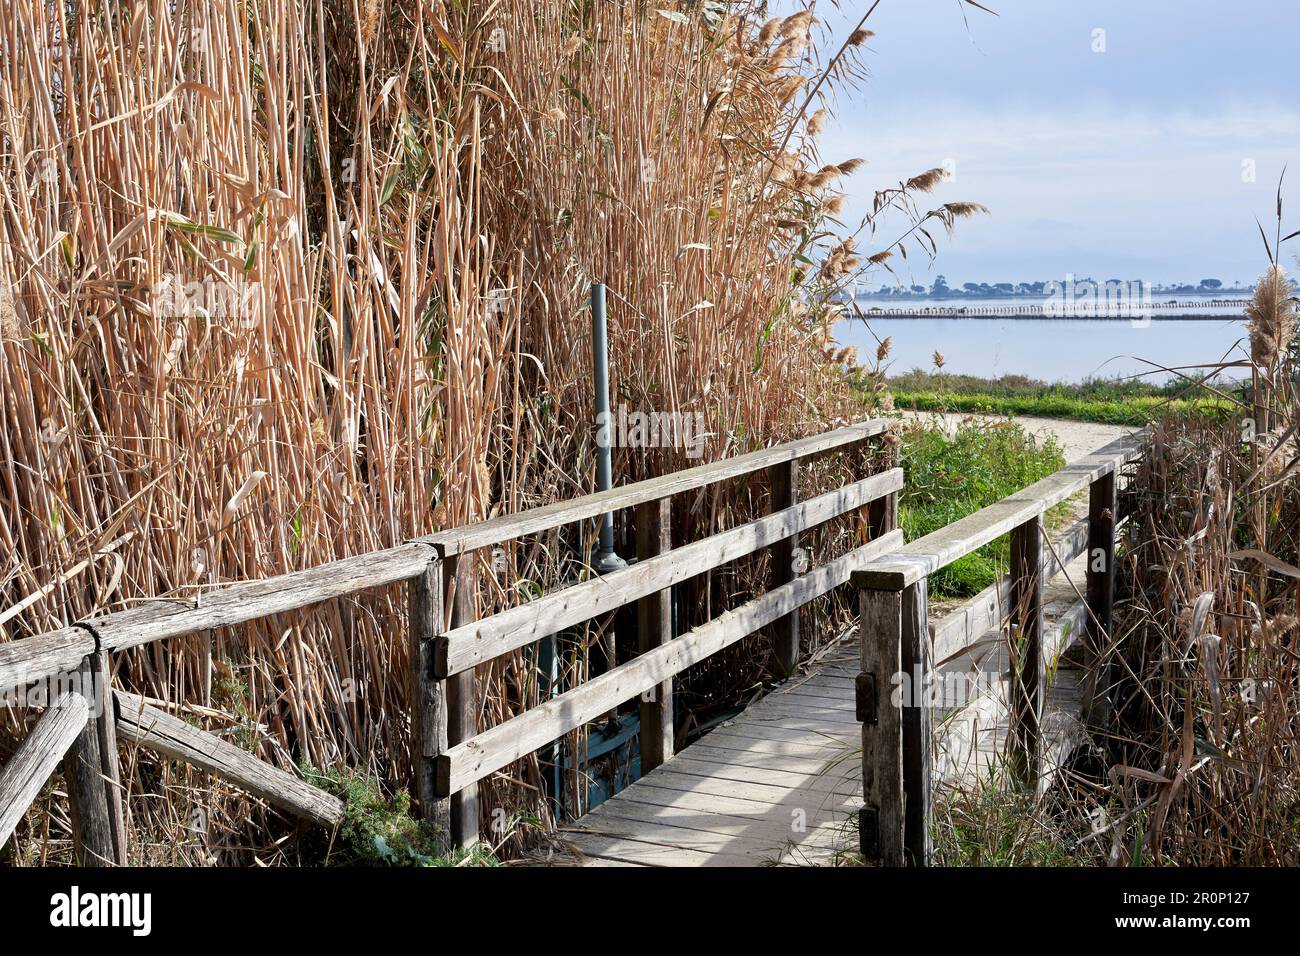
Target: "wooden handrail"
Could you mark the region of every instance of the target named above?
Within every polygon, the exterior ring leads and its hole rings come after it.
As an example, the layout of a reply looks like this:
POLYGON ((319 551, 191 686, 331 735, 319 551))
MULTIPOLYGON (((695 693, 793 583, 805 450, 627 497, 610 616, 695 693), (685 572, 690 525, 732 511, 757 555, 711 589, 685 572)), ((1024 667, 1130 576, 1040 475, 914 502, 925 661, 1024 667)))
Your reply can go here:
POLYGON ((445 797, 465 786, 484 777, 618 706, 794 611, 845 582, 854 568, 901 544, 902 532, 897 530, 856 549, 694 629, 532 709, 448 749, 436 762, 438 795, 445 797))
POLYGON ((343 821, 345 808, 342 800, 302 780, 292 773, 277 768, 234 745, 193 726, 180 717, 150 706, 138 695, 113 692, 117 707, 116 728, 121 736, 165 755, 215 773, 238 785, 244 790, 295 815, 329 828, 337 827, 343 821))
POLYGON ((47 678, 76 667, 75 661, 97 649, 114 652, 164 639, 189 635, 245 622, 408 579, 421 572, 434 552, 427 545, 409 544, 395 548, 353 556, 305 570, 253 582, 239 583, 204 594, 196 603, 171 600, 157 601, 89 620, 80 625, 0 645, 0 690, 47 678))
MULTIPOLYGON (((1009 573, 978 594, 966 600, 962 605, 945 615, 941 623, 930 625, 935 665, 940 665, 974 643, 991 628, 995 628, 1004 620, 1011 603, 1013 578, 1009 573)), ((1086 517, 1062 531, 1056 536, 1051 549, 1046 550, 1042 559, 1044 581, 1051 580, 1086 548, 1090 524, 1086 517)))
MULTIPOLYGON (((937 659, 951 656, 982 628, 1008 625, 1009 679, 1007 690, 1009 717, 1007 768, 1018 786, 1036 791, 1043 786, 1041 720, 1048 659, 1065 646, 1065 633, 1048 634, 1043 607, 1043 582, 1085 549, 1088 598, 1067 612, 1073 625, 1088 620, 1087 643, 1094 670, 1101 646, 1109 639, 1115 570, 1114 541, 1117 520, 1116 477, 1123 465, 1140 457, 1148 436, 1140 432, 1117 441, 994 504, 904 546, 851 575, 859 594, 862 671, 856 685, 858 715, 863 725, 862 769, 864 805, 859 815, 860 849, 864 856, 887 865, 929 865, 933 851, 930 816, 932 706, 927 695, 937 659), (1011 574, 978 596, 970 614, 930 631, 927 607, 927 576, 1008 532, 1011 544, 1011 574), (1090 513, 1050 548, 1043 521, 1045 511, 1087 487, 1090 513), (911 678, 911 694, 891 696, 890 688, 903 674, 911 678)), ((1085 693, 1089 713, 1105 709, 1104 690, 1095 683, 1085 693)))
MULTIPOLYGON (((407 581, 412 618, 413 730, 416 790, 422 805, 437 803, 431 763, 436 756, 451 769, 448 745, 459 745, 473 734, 473 665, 482 660, 528 642, 538 627, 559 628, 629 602, 658 597, 685 575, 674 562, 696 573, 780 542, 790 543, 796 533, 897 491, 903 483, 901 469, 876 475, 683 548, 648 557, 633 569, 562 591, 560 600, 543 598, 471 626, 469 601, 452 602, 452 632, 441 637, 444 581, 473 587, 458 557, 476 549, 628 507, 667 502, 673 495, 858 443, 888 429, 888 420, 875 419, 665 476, 428 536, 405 544, 258 581, 242 582, 201 594, 195 601, 159 600, 0 646, 0 690, 76 672, 91 680, 110 709, 92 716, 83 695, 66 695, 41 721, 0 775, 0 845, 66 751, 77 757, 69 792, 90 816, 75 828, 81 859, 123 863, 125 850, 117 793, 116 733, 168 756, 219 773, 267 802, 326 827, 336 827, 343 818, 342 801, 131 695, 108 693, 108 654, 163 640, 210 631, 407 581), (496 635, 496 645, 484 643, 488 631, 496 635)), ((774 591, 723 620, 731 636, 738 621, 759 628, 773 608, 784 614, 847 577, 850 568, 899 543, 889 537, 774 591)), ((449 817, 455 843, 466 845, 478 836, 475 781, 491 770, 469 778, 463 774, 449 817)), ((682 655, 699 649, 711 630, 691 642, 663 644, 637 664, 638 673, 665 656, 676 671, 687 666, 682 655)), ((433 818, 446 829, 448 817, 435 808, 433 818)), ((671 748, 671 727, 659 728, 671 748)), ((607 693, 607 681, 596 685, 596 694, 607 693)), ((658 531, 668 545, 666 523, 658 531)))
POLYGON ((89 629, 73 626, 34 636, 0 644, 0 690, 7 690, 76 670, 87 655, 96 652, 96 640, 89 629))
POLYGON ((897 468, 881 473, 614 572, 557 591, 444 634, 435 640, 434 675, 443 679, 580 622, 617 609, 643 597, 730 562, 867 504, 902 488, 903 472, 897 468))
POLYGON ((257 581, 241 582, 203 593, 198 601, 160 600, 88 620, 79 625, 0 644, 0 690, 52 677, 75 668, 86 654, 99 650, 114 652, 165 639, 186 636, 246 622, 408 580, 422 574, 431 558, 453 556, 488 545, 593 517, 613 510, 663 498, 779 464, 850 445, 883 432, 890 422, 874 419, 668 475, 442 532, 392 548, 355 555, 318 566, 257 581))
POLYGON ((857 587, 885 590, 899 590, 913 584, 1029 521, 1140 456, 1146 433, 1140 432, 1117 440, 1012 495, 907 544, 895 552, 854 573, 853 582, 857 587))
POLYGON ((673 640, 669 620, 669 594, 673 585, 764 548, 771 548, 774 561, 793 549, 796 534, 851 511, 866 513, 873 503, 896 497, 904 482, 901 469, 893 468, 800 503, 773 485, 773 513, 673 550, 668 535, 671 496, 713 482, 766 468, 768 474, 807 455, 864 441, 884 431, 888 422, 874 421, 673 475, 454 532, 455 540, 439 535, 422 541, 436 543, 443 562, 457 565, 468 550, 625 507, 636 506, 639 559, 637 564, 555 591, 477 622, 470 619, 462 600, 454 601, 450 630, 433 634, 445 614, 431 582, 410 595, 412 623, 424 634, 413 654, 412 692, 421 709, 412 717, 417 742, 417 789, 434 797, 421 800, 421 814, 435 826, 451 815, 452 845, 465 846, 477 839, 477 814, 457 802, 472 804, 478 781, 639 694, 649 693, 656 699, 642 703, 642 767, 652 768, 672 754, 671 682, 675 673, 762 627, 791 617, 805 602, 846 581, 852 569, 902 543, 901 532, 876 537, 870 544, 810 573, 778 585, 761 597, 689 634, 673 640), (635 603, 639 610, 641 656, 500 725, 479 733, 472 719, 455 724, 452 697, 472 693, 474 667, 574 625, 635 603))
POLYGON ((422 537, 415 540, 435 546, 444 557, 510 540, 699 488, 797 459, 858 443, 884 432, 892 423, 887 419, 871 419, 859 423, 752 452, 577 498, 422 537))

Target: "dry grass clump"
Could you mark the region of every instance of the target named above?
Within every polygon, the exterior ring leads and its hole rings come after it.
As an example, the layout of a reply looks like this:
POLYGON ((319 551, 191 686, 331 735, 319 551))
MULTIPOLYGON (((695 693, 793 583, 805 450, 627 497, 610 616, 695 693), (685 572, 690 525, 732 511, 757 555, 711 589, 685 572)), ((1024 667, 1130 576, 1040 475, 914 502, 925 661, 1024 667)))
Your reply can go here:
MULTIPOLYGON (((827 336, 839 308, 829 299, 864 263, 833 234, 843 201, 835 186, 860 160, 821 161, 814 142, 832 90, 860 75, 861 24, 843 48, 820 55, 811 11, 759 24, 751 4, 574 5, 511 1, 465 6, 429 0, 216 2, 34 3, 0 0, 0 351, 0 615, 9 641, 153 598, 195 599, 204 589, 308 566, 593 489, 586 290, 593 278, 610 283, 613 400, 635 409, 706 414, 708 460, 824 428, 860 414, 827 336)), ((399 788, 408 767, 402 597, 386 592, 120 657, 118 682, 188 708, 189 715, 281 765, 353 766, 399 788)), ((215 861, 283 860, 293 852, 261 828, 269 814, 186 770, 140 758, 129 803, 135 857, 215 861)), ((480 561, 480 615, 584 574, 589 541, 575 533, 526 541, 480 561)), ((478 671, 484 727, 534 705, 541 695, 535 654, 519 652, 478 671)), ((766 489, 711 489, 679 512, 676 535, 692 538, 755 514, 766 489)), ((546 813, 536 759, 489 782, 483 807, 546 813)), ((586 676, 607 621, 561 640, 561 684, 586 676)), ((626 482, 692 463, 680 450, 619 452, 616 477, 626 482)), ((706 614, 740 598, 762 565, 696 584, 706 614)), ((752 650, 716 662, 710 696, 762 675, 752 650)), ((23 859, 63 832, 59 809, 18 834, 23 859)), ((2 751, 13 746, 30 712, 5 709, 2 751)), ((569 781, 579 800, 585 784, 576 766, 569 781)), ((903 205, 920 184, 890 194, 903 205)))
POLYGON ((1295 476, 1300 460, 1294 439, 1300 414, 1296 382, 1294 298, 1276 265, 1262 278, 1249 310, 1255 405, 1239 424, 1224 428, 1190 417, 1167 420, 1156 429, 1149 452, 1125 494, 1133 513, 1124 535, 1113 671, 1117 719, 1109 740, 1110 761, 1100 793, 1107 817, 1099 842, 1112 863, 1152 862, 1185 865, 1295 865, 1300 863, 1300 647, 1297 601, 1300 596, 1300 491, 1295 476))

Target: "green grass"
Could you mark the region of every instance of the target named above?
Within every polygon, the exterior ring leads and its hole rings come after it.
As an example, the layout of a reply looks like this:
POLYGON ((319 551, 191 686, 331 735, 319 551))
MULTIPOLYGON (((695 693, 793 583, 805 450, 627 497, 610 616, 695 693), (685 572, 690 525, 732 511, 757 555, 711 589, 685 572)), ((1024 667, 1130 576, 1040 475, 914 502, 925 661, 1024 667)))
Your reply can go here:
MULTIPOLYGON (((963 867, 1070 867, 1102 865, 1104 845, 1093 839, 1085 839, 1090 830, 1085 808, 1057 799, 1044 799, 1000 785, 994 776, 974 782, 970 787, 946 787, 935 796, 931 819, 934 866, 963 867)), ((831 865, 845 867, 867 866, 859 850, 857 813, 846 820, 846 835, 831 865)), ((860 759, 861 752, 856 750, 850 759, 860 759)))
POLYGON ((1030 796, 986 783, 971 791, 952 791, 936 802, 933 819, 934 863, 939 866, 1088 866, 1097 864, 1095 844, 1081 844, 1078 838, 1079 821, 1071 823, 1057 817, 1042 803, 1030 796))
POLYGON ((918 370, 888 380, 897 407, 916 410, 1017 415, 1032 415, 1112 424, 1143 425, 1166 412, 1198 411, 1204 414, 1228 413, 1236 406, 1202 389, 1192 391, 1184 381, 1158 386, 1139 381, 1091 380, 1076 384, 1048 384, 1014 374, 993 379, 918 370))
MULTIPOLYGON (((905 430, 901 455, 906 480, 900 496, 900 523, 908 541, 938 530, 1029 485, 1064 466, 1064 456, 1052 437, 1041 443, 1012 422, 985 423, 970 421, 959 423, 952 436, 934 428, 912 427, 905 430)), ((976 594, 1004 574, 1009 561, 1009 542, 1005 536, 937 572, 929 578, 930 594, 937 597, 961 597, 976 594)))
POLYGON ((346 815, 326 861, 332 866, 390 866, 407 867, 494 866, 499 864, 488 847, 482 844, 447 854, 438 852, 439 836, 425 822, 416 820, 412 815, 409 795, 403 790, 390 797, 386 796, 374 779, 352 770, 332 771, 324 774, 302 768, 309 782, 343 799, 346 815))

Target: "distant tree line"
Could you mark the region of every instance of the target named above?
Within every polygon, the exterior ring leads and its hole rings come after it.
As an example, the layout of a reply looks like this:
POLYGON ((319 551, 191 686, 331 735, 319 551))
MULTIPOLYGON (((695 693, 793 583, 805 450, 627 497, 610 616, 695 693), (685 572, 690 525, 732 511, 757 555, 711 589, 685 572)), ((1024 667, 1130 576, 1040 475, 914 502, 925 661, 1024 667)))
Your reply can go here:
MULTIPOLYGON (((943 298, 958 297, 1043 297, 1049 283, 1045 281, 1025 282, 966 282, 958 286, 950 286, 944 275, 938 275, 929 287, 922 285, 883 284, 876 290, 860 290, 858 296, 909 298, 920 297, 943 298)), ((1222 280, 1215 278, 1203 278, 1196 284, 1186 283, 1152 284, 1148 287, 1153 295, 1208 293, 1223 291, 1246 293, 1253 292, 1253 285, 1243 286, 1239 280, 1227 287, 1222 280)), ((1095 282, 1100 286, 1106 283, 1080 276, 1075 278, 1077 282, 1095 282)), ((1131 280, 1108 279, 1107 283, 1131 284, 1131 280)))

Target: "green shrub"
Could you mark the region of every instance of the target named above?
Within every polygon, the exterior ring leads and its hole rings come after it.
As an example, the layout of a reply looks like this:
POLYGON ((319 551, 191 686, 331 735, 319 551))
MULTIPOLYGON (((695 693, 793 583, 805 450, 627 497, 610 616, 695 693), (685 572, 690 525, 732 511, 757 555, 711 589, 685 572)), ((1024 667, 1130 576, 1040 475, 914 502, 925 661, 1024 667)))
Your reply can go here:
POLYGON ((439 853, 439 834, 426 823, 412 817, 410 796, 403 790, 387 798, 374 779, 351 770, 334 771, 323 774, 308 770, 304 773, 313 784, 343 799, 345 803, 345 816, 327 863, 339 866, 439 866, 496 865, 496 860, 485 846, 446 854, 439 853))
MULTIPOLYGON (((902 460, 906 481, 900 497, 900 523, 909 541, 930 533, 995 502, 1052 473, 1064 466, 1064 457, 1054 437, 1040 443, 1014 423, 964 421, 950 435, 936 428, 912 427, 904 432, 902 460)), ((948 566, 930 578, 931 593, 937 596, 969 596, 993 583, 1006 568, 1009 557, 1009 541, 1004 537, 948 566)))
POLYGON ((941 866, 1086 866, 1099 864, 1096 843, 1081 843, 1078 834, 1087 832, 1086 822, 1077 806, 1060 815, 1030 795, 1007 790, 983 781, 970 790, 957 789, 946 792, 936 802, 933 818, 934 863, 941 866))

